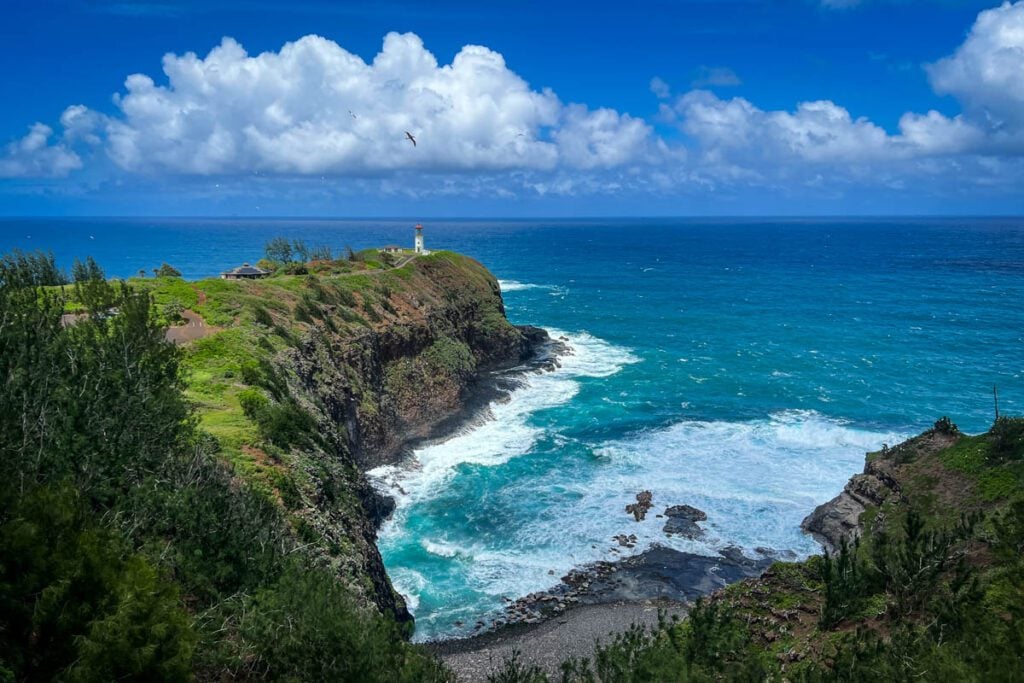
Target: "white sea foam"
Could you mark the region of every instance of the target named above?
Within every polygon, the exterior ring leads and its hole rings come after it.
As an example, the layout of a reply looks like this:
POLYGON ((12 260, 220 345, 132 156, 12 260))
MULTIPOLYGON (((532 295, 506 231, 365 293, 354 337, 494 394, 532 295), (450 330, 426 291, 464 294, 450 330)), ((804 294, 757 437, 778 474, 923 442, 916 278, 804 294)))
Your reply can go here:
POLYGON ((524 283, 513 280, 497 280, 502 291, 503 292, 509 292, 536 289, 556 289, 555 285, 549 285, 528 283, 524 283))
MULTIPOLYGON (((741 545, 749 555, 757 546, 791 551, 802 557, 817 551, 817 544, 799 530, 800 521, 812 508, 836 495, 851 474, 862 467, 865 452, 900 440, 904 435, 859 429, 813 411, 792 409, 751 421, 682 421, 662 429, 639 432, 631 437, 592 445, 593 458, 583 464, 568 462, 529 481, 509 481, 516 495, 549 502, 552 508, 526 517, 509 531, 500 548, 473 548, 465 570, 466 581, 480 591, 496 596, 519 596, 545 588, 574 566, 601 559, 613 559, 642 551, 655 542, 689 552, 712 554, 730 544, 741 545), (691 540, 664 535, 665 520, 657 517, 668 505, 692 504, 708 513, 704 538, 691 540), (639 524, 623 511, 641 490, 652 490, 655 507, 639 524), (618 547, 611 537, 623 533, 635 533, 639 540, 634 550, 618 547)), ((436 629, 445 632, 445 617, 439 617, 436 629)))
MULTIPOLYGON (((379 489, 396 498, 399 509, 393 520, 401 519, 402 508, 411 503, 430 497, 444 485, 461 464, 496 466, 529 452, 543 432, 542 428, 529 424, 530 417, 540 411, 568 403, 576 394, 580 387, 575 378, 587 377, 600 378, 615 374, 625 365, 639 360, 630 350, 614 346, 585 332, 571 334, 558 330, 549 330, 550 335, 565 342, 569 353, 559 358, 560 367, 551 372, 526 375, 508 401, 491 403, 486 418, 446 441, 426 446, 417 450, 412 461, 398 465, 378 467, 368 473, 379 489)), ((386 524, 381 533, 393 532, 395 523, 386 524)))
POLYGON ((799 523, 812 508, 836 495, 851 474, 861 469, 865 452, 902 439, 902 435, 857 429, 811 410, 777 412, 766 419, 743 422, 709 421, 682 421, 664 429, 640 433, 630 438, 601 444, 594 449, 603 459, 575 513, 586 519, 586 525, 607 536, 621 532, 622 522, 609 518, 608 510, 628 503, 637 491, 651 489, 656 508, 687 502, 708 512, 707 537, 701 542, 665 538, 661 530, 664 521, 656 518, 634 525, 641 542, 663 541, 680 549, 711 552, 733 542, 748 549, 763 546, 805 554, 816 551, 815 543, 800 532, 799 523))
MULTIPOLYGON (((476 595, 493 595, 493 610, 500 606, 499 596, 515 597, 548 587, 575 565, 641 552, 656 541, 684 551, 712 554, 730 544, 741 545, 748 554, 761 546, 807 555, 818 550, 814 541, 800 531, 799 523, 808 512, 840 491, 850 475, 862 467, 865 452, 900 440, 903 435, 862 429, 811 410, 791 410, 748 421, 681 421, 661 429, 640 431, 627 438, 584 444, 567 431, 534 418, 539 412, 573 401, 583 377, 606 378, 638 359, 627 349, 619 348, 591 335, 550 330, 552 338, 564 338, 570 350, 555 372, 527 375, 508 401, 491 405, 488 417, 444 442, 418 449, 411 464, 372 471, 378 485, 397 495, 398 509, 381 533, 382 547, 419 547, 437 561, 458 562, 454 576, 476 595), (452 542, 442 528, 419 539, 405 524, 410 505, 444 495, 461 464, 496 466, 532 452, 542 438, 565 455, 525 477, 503 483, 503 496, 524 502, 499 511, 508 517, 501 529, 502 536, 452 542), (665 536, 659 514, 669 505, 692 504, 708 513, 704 538, 693 540, 665 536), (623 509, 642 490, 653 491, 655 507, 644 522, 635 522, 623 509), (623 533, 635 533, 639 541, 633 550, 617 546, 611 537, 623 533)), ((432 607, 418 616, 417 639, 452 633, 452 623, 481 608, 453 601, 438 608, 436 595, 432 607)), ((423 576, 405 567, 391 568, 395 586, 414 605, 420 605, 424 591, 434 592, 423 576)), ((470 514, 496 514, 485 502, 470 514)))

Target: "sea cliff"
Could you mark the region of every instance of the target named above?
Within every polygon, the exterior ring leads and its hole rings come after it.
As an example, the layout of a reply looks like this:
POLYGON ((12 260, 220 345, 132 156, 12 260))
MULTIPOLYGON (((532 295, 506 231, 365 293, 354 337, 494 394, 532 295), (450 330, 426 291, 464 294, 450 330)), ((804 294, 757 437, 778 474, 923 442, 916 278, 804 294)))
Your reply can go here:
POLYGON ((139 282, 155 297, 158 311, 177 312, 200 316, 212 332, 184 345, 188 392, 196 403, 200 427, 218 442, 222 456, 239 476, 253 483, 283 510, 306 550, 334 567, 356 594, 402 622, 411 619, 402 599, 392 588, 375 545, 376 526, 390 512, 391 502, 375 493, 363 473, 369 468, 396 461, 410 442, 427 436, 487 388, 487 373, 526 362, 548 339, 543 329, 514 326, 507 321, 498 282, 480 263, 447 251, 412 259, 399 268, 380 263, 368 251, 355 269, 313 264, 309 272, 248 281, 206 280, 190 283, 169 277, 139 282))

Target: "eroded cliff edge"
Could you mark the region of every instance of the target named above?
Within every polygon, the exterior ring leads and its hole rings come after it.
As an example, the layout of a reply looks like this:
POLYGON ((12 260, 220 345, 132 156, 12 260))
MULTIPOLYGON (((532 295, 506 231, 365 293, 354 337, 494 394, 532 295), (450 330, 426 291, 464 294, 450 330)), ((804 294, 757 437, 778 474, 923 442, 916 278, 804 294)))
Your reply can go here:
MULTIPOLYGON (((933 455, 954 444, 960 435, 954 426, 940 421, 933 428, 892 448, 886 446, 879 452, 868 454, 863 472, 852 476, 843 489, 835 498, 819 506, 803 520, 801 525, 804 531, 815 537, 827 552, 836 553, 844 542, 851 543, 865 533, 864 512, 879 508, 888 502, 897 503, 904 498, 904 487, 901 483, 914 473, 912 464, 921 462, 921 457, 933 455)), ((876 527, 885 520, 875 520, 876 527)))
MULTIPOLYGON (((537 328, 512 326, 507 320, 497 280, 477 261, 449 252, 439 252, 396 267, 366 259, 353 266, 311 263, 310 272, 242 282, 207 280, 189 284, 196 297, 183 302, 217 330, 185 346, 190 395, 197 404, 200 426, 216 440, 222 456, 241 477, 254 484, 281 507, 305 553, 333 568, 358 597, 401 622, 411 619, 402 599, 392 588, 375 544, 377 524, 390 512, 388 501, 375 494, 363 473, 370 468, 397 460, 410 442, 427 436, 486 389, 490 373, 526 362, 548 344, 547 333, 537 328)), ((159 308, 181 306, 179 284, 162 283, 152 289, 159 308)))

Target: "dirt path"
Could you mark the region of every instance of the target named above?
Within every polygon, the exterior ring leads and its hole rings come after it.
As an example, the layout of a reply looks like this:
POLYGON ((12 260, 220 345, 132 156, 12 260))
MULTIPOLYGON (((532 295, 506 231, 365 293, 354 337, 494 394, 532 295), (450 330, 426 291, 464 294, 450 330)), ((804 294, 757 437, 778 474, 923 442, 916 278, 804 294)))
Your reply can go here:
POLYGON ((203 317, 191 310, 185 309, 181 315, 186 321, 185 325, 168 327, 165 337, 168 341, 180 345, 206 337, 219 332, 222 328, 205 324, 203 317))

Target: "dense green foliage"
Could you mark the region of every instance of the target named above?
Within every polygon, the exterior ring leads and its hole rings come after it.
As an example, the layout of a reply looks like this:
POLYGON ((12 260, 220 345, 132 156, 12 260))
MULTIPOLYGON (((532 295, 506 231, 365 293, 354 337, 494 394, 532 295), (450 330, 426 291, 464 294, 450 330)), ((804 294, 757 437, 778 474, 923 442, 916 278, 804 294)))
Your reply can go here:
POLYGON ((989 452, 989 457, 992 462, 1017 461, 1024 459, 1024 418, 1000 416, 996 421, 989 434, 991 445, 989 452))
MULTIPOLYGON (((49 256, 13 254, 0 260, 0 455, 0 679, 29 680, 163 680, 264 677, 281 680, 438 680, 447 676, 428 656, 404 641, 402 629, 373 609, 356 602, 331 566, 305 548, 284 508, 219 458, 220 442, 198 428, 184 393, 180 351, 166 341, 151 295, 128 284, 108 284, 91 261, 78 265, 74 286, 55 287, 67 282, 49 256), (71 300, 83 315, 72 322, 61 318, 71 300)), ((310 417, 284 393, 271 371, 255 366, 247 371, 266 404, 256 409, 259 427, 272 442, 295 444, 309 438, 310 417)))

